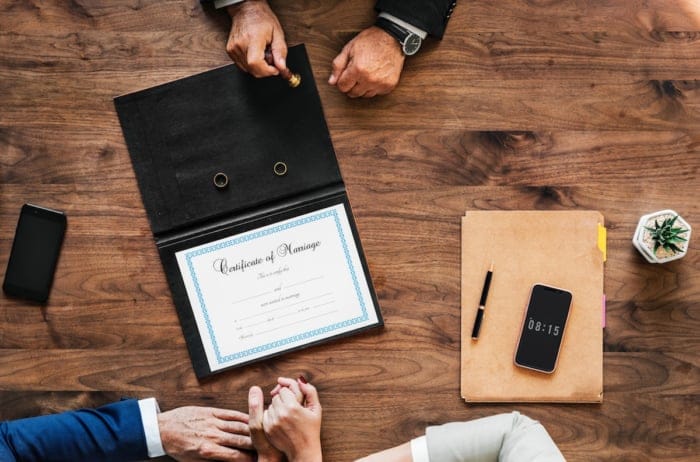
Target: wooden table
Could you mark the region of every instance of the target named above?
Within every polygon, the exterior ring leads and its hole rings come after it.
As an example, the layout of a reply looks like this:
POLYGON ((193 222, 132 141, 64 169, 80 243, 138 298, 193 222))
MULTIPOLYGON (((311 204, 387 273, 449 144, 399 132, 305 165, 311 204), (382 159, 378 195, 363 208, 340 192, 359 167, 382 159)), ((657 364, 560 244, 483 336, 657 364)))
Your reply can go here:
POLYGON ((700 7, 696 1, 562 0, 552 2, 465 0, 458 3, 443 41, 429 41, 418 56, 408 59, 399 88, 388 97, 352 101, 325 84, 332 59, 348 39, 373 21, 372 0, 273 2, 291 44, 306 43, 386 324, 382 331, 348 338, 229 372, 201 384, 195 379, 111 99, 115 96, 229 63, 224 47, 229 25, 227 16, 193 0, 0 1, 0 267, 5 268, 20 206, 28 201, 64 210, 70 221, 50 301, 44 309, 0 296, 0 418, 7 419, 100 404, 124 396, 157 397, 163 409, 193 403, 245 409, 248 386, 271 387, 277 376, 305 374, 318 386, 324 407, 323 441, 328 462, 349 460, 420 435, 426 425, 468 419, 516 409, 542 421, 569 460, 697 460, 700 419, 700 260, 696 237, 686 258, 663 266, 648 265, 630 244, 640 214, 671 207, 700 229, 700 7), (607 219, 609 248, 605 279, 608 307, 604 362, 605 396, 603 405, 465 405, 459 394, 460 216, 472 209, 599 209, 607 219))

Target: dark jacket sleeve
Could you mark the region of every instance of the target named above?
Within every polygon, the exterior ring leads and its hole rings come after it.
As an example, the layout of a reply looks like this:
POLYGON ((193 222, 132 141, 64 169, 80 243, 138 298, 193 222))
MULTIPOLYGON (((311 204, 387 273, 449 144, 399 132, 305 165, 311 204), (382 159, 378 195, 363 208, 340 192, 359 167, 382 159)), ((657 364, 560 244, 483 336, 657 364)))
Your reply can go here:
POLYGON ((85 461, 122 462, 148 459, 144 430, 138 404, 134 399, 110 404, 96 409, 87 409, 51 415, 23 419, 0 423, 0 460, 4 462, 66 462, 85 461))
POLYGON ((394 16, 429 33, 431 35, 437 38, 442 38, 449 19, 456 4, 456 0, 378 0, 375 6, 376 11, 385 12, 394 16))

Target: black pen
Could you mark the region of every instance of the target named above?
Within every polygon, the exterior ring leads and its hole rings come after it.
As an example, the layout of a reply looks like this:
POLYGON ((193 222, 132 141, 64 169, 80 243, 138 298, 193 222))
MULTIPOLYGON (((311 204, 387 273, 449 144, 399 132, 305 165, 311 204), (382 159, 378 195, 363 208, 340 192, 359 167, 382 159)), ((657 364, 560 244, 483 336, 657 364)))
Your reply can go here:
POLYGON ((489 290, 493 272, 493 263, 492 263, 487 273, 482 291, 478 309, 475 320, 472 332, 472 339, 474 340, 478 339, 480 329, 484 313, 485 306, 489 290))

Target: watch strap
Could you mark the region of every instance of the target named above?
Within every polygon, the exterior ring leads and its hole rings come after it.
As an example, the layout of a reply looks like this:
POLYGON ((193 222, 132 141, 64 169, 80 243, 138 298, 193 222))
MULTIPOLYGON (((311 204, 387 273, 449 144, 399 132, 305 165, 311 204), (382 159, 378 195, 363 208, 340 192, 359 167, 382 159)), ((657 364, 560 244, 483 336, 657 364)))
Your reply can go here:
POLYGON ((394 37, 402 45, 411 32, 399 25, 388 19, 382 17, 378 17, 375 22, 375 26, 379 27, 394 37))

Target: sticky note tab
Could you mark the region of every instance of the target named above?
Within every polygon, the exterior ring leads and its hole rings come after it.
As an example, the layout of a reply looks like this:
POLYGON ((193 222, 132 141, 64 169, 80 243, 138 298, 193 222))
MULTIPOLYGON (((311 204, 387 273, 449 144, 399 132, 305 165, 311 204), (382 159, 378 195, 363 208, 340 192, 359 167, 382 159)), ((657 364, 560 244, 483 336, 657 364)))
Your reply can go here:
POLYGON ((602 252, 603 256, 603 262, 605 262, 607 258, 607 229, 603 225, 599 223, 598 226, 598 249, 602 252))
POLYGON ((607 301, 606 296, 607 295, 603 294, 602 305, 602 329, 606 328, 607 308, 607 301))

